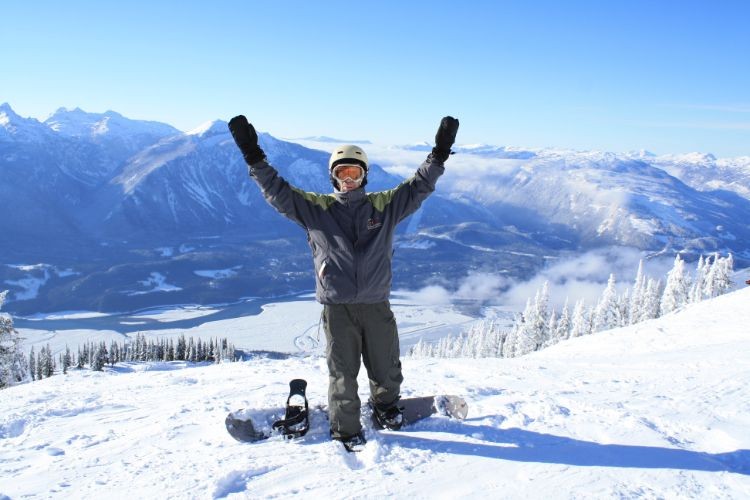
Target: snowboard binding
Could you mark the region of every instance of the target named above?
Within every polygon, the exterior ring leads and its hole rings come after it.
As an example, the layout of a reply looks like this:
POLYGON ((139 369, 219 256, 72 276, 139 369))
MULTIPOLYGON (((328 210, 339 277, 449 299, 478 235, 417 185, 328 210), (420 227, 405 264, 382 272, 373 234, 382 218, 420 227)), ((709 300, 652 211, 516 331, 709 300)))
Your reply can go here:
POLYGON ((392 430, 399 430, 404 423, 403 413, 404 408, 398 405, 398 398, 393 404, 383 406, 378 404, 371 400, 367 401, 372 413, 373 421, 378 428, 392 430))
POLYGON ((305 435, 309 429, 309 414, 308 401, 306 397, 306 390, 307 382, 302 379, 295 379, 290 382, 290 391, 286 406, 285 418, 277 421, 272 424, 272 428, 289 439, 300 437, 305 435))

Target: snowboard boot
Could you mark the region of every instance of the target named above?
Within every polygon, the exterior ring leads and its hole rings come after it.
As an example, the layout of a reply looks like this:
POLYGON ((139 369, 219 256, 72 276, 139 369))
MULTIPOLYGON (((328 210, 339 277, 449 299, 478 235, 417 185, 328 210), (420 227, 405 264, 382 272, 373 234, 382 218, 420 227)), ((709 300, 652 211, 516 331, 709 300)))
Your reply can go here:
POLYGON ((403 424, 403 408, 398 406, 398 399, 389 405, 379 405, 370 400, 369 404, 373 411, 373 417, 376 423, 384 429, 393 430, 399 430, 403 424))
POLYGON ((361 431, 356 434, 351 436, 338 438, 334 438, 342 443, 347 452, 359 452, 363 450, 366 443, 367 442, 363 432, 361 431))

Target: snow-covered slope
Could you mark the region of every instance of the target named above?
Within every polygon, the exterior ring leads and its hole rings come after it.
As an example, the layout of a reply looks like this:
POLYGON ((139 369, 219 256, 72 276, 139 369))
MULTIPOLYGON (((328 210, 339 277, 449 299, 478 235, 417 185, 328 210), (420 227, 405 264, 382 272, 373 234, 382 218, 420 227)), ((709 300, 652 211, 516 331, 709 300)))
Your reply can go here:
MULTIPOLYGON (((298 376, 309 380, 309 396, 314 406, 326 402, 326 361, 320 357, 259 358, 236 364, 186 367, 179 363, 117 366, 102 373, 83 371, 11 388, 0 393, 0 497, 96 498, 117 491, 136 497, 181 498, 249 498, 305 495, 326 498, 378 497, 431 498, 747 498, 750 494, 750 325, 750 289, 744 289, 647 323, 569 341, 530 356, 507 360, 404 360, 404 395, 452 393, 465 395, 470 405, 469 419, 459 423, 437 416, 400 432, 366 431, 369 439, 365 452, 351 456, 329 438, 321 410, 314 409, 312 429, 304 439, 290 443, 276 437, 253 445, 236 443, 225 433, 223 421, 227 411, 245 407, 278 410, 285 399, 288 380, 298 376)), ((366 398, 366 374, 360 374, 361 398, 366 398)))

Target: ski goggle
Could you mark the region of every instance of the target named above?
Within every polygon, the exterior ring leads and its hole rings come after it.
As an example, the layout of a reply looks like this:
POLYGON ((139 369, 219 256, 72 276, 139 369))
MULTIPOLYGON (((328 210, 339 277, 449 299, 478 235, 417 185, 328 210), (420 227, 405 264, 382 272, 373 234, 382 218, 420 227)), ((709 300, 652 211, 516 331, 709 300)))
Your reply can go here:
POLYGON ((333 173, 333 177, 338 181, 343 182, 349 180, 357 182, 362 180, 364 176, 364 170, 361 166, 355 165, 339 165, 334 168, 333 173))

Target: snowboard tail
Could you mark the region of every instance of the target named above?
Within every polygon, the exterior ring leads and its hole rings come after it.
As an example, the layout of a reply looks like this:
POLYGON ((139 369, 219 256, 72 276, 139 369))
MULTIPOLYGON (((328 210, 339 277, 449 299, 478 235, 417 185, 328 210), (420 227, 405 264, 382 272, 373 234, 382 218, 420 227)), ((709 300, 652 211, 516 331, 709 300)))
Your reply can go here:
MULTIPOLYGON (((466 419, 468 412, 468 406, 465 400, 459 396, 451 395, 440 395, 436 396, 427 396, 421 397, 403 398, 398 401, 398 406, 402 408, 403 426, 408 426, 431 416, 437 414, 460 420, 466 419)), ((375 418, 373 409, 372 416, 373 427, 381 430, 384 428, 375 418)))
POLYGON ((256 427, 253 422, 252 418, 244 417, 241 414, 243 410, 229 413, 225 420, 225 425, 230 435, 239 442, 253 442, 267 439, 271 434, 264 430, 256 427))

